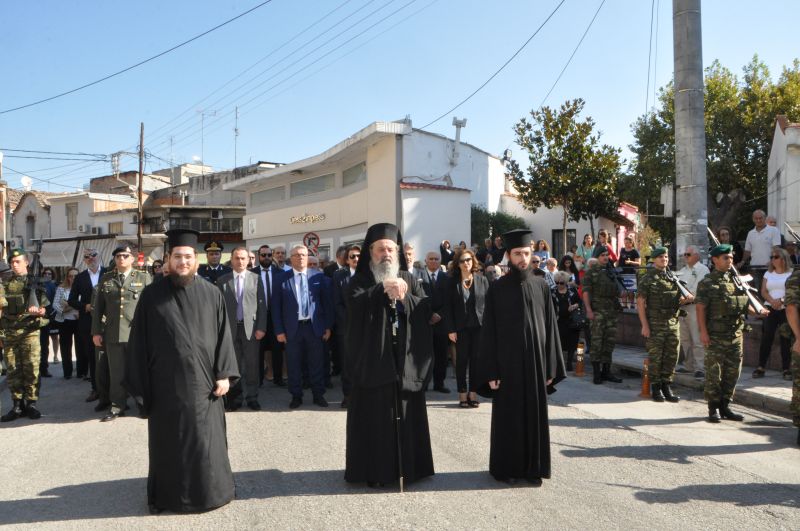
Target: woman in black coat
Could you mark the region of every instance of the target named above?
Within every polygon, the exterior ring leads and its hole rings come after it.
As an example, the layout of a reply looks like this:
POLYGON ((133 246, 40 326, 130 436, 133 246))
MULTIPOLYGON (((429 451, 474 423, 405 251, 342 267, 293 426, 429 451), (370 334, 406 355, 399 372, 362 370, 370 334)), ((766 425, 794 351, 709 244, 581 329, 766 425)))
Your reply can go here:
POLYGON ((573 314, 581 308, 581 300, 576 288, 569 285, 570 275, 568 271, 557 271, 554 276, 556 285, 552 292, 553 301, 555 308, 560 339, 567 372, 573 370, 573 359, 577 345, 580 329, 573 326, 573 314))
POLYGON ((449 283, 445 303, 445 321, 449 338, 456 346, 456 373, 460 408, 479 408, 476 391, 478 385, 477 376, 479 343, 486 293, 489 287, 489 281, 482 275, 478 273, 478 260, 471 249, 459 249, 454 253, 452 273, 453 281, 449 283), (467 372, 469 372, 469 382, 467 382, 467 372))

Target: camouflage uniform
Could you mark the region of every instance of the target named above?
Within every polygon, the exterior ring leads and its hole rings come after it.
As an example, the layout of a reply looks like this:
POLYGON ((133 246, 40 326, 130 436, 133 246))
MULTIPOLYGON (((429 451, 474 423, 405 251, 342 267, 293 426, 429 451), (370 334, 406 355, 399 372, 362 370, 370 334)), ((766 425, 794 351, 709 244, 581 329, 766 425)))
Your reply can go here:
MULTIPOLYGON (((8 368, 7 381, 11 396, 14 401, 34 402, 38 400, 38 389, 40 354, 40 340, 39 329, 49 323, 46 318, 28 315, 27 311, 30 290, 27 286, 28 276, 14 276, 1 282, 5 293, 2 317, 0 317, 0 326, 3 336, 5 357, 8 368)), ((39 287, 36 292, 40 307, 48 306, 51 302, 47 299, 43 285, 39 287)))
MULTIPOLYGON (((792 360, 791 364, 793 377, 793 382, 791 408, 794 425, 800 428, 800 352, 792 350, 792 360)), ((784 306, 795 305, 800 312, 800 269, 795 269, 785 284, 785 291, 784 306)), ((794 345, 795 338, 791 337, 792 345, 794 345)))
POLYGON ((147 272, 131 269, 122 282, 116 269, 105 273, 98 282, 94 295, 91 334, 103 336, 103 349, 98 351, 97 379, 100 406, 111 403, 113 412, 120 413, 127 408, 127 394, 121 383, 124 377, 125 360, 131 322, 142 291, 152 280, 147 272))
POLYGON ((705 373, 704 396, 710 405, 728 402, 733 396, 736 384, 740 375, 743 356, 743 333, 748 307, 748 296, 741 290, 737 289, 732 279, 732 273, 715 270, 699 282, 696 302, 705 306, 706 328, 710 339, 705 358, 705 373))
POLYGON ((592 345, 590 355, 591 363, 611 363, 614 348, 619 304, 617 283, 609 277, 606 267, 596 264, 585 273, 583 280, 583 292, 588 293, 594 318, 591 323, 591 331, 592 345))
POLYGON ((672 383, 680 349, 678 316, 682 312, 679 307, 681 294, 676 284, 667 278, 665 271, 653 267, 647 271, 638 283, 638 296, 646 300, 646 315, 650 330, 650 335, 646 342, 646 347, 649 357, 649 369, 648 373, 651 384, 672 383))

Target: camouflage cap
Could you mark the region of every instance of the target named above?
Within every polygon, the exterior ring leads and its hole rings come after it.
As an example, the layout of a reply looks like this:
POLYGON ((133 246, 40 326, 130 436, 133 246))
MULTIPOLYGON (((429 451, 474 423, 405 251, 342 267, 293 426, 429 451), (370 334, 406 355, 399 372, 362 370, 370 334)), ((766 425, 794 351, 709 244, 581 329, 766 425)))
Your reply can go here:
POLYGON ((710 256, 714 257, 715 256, 719 256, 724 254, 728 254, 733 252, 733 247, 729 244, 721 244, 712 248, 710 252, 710 256))
POLYGON ((651 254, 651 258, 655 258, 668 253, 668 249, 664 247, 658 247, 654 249, 653 250, 651 254))

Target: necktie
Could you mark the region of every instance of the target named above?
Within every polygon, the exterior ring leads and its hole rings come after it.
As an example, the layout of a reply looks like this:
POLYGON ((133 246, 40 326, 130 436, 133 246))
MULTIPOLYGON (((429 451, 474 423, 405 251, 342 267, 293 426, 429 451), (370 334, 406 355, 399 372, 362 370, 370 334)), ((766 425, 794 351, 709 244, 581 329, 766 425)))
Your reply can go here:
POLYGON ((301 318, 308 318, 308 295, 307 288, 306 275, 300 272, 300 281, 301 291, 300 295, 301 301, 301 318))
POLYGON ((236 294, 237 296, 237 321, 243 321, 243 315, 242 294, 243 296, 242 282, 243 280, 242 275, 238 275, 237 278, 236 294))
POLYGON ((119 282, 121 285, 124 284, 125 279, 125 275, 124 273, 120 273, 118 279, 119 277, 119 282))

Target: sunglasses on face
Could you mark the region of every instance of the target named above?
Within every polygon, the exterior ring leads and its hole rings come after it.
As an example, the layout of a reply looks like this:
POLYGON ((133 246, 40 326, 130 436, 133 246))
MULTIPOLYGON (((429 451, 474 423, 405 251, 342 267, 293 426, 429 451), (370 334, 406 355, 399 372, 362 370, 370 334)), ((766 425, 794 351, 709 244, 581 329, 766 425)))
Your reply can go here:
POLYGON ((775 259, 780 259, 783 257, 774 255, 770 257, 772 258, 770 259, 777 260, 775 259))
POLYGON ((274 255, 271 253, 259 253, 261 257, 271 257, 274 255))
POLYGON ((555 283, 558 285, 566 285, 566 283, 562 281, 560 281, 555 283))
POLYGON ((360 254, 352 254, 347 257, 350 259, 358 259, 360 256, 360 254))
POLYGON ((117 258, 126 259, 131 257, 131 255, 126 253, 117 253, 114 258, 117 258))
POLYGON ((88 253, 83 256, 84 259, 88 259, 92 258, 97 257, 98 254, 96 253, 88 253))
POLYGON ((470 263, 472 262, 472 258, 465 258, 458 261, 461 263, 470 263))
POLYGON ((540 263, 540 260, 532 260, 532 263, 540 263))
POLYGON ((684 256, 685 257, 689 257, 693 255, 692 253, 684 253, 683 257, 684 256))

